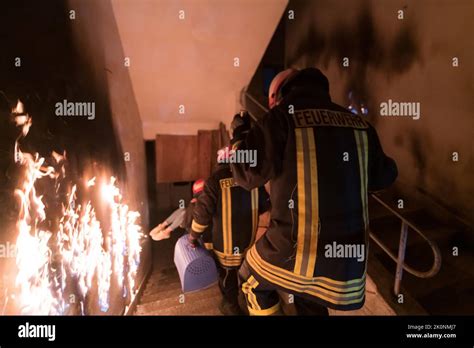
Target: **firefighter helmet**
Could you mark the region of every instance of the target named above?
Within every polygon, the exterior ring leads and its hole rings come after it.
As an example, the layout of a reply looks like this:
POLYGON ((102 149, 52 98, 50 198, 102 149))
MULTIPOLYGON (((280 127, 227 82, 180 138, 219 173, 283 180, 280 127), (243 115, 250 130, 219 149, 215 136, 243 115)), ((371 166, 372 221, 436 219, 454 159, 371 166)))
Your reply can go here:
POLYGON ((204 183, 205 183, 203 179, 197 179, 193 184, 192 188, 193 196, 196 197, 203 191, 204 187, 204 183))
POLYGON ((282 98, 281 92, 284 85, 293 77, 298 73, 297 69, 291 68, 284 70, 277 74, 273 79, 270 85, 268 97, 269 101, 269 107, 270 109, 279 104, 282 98))

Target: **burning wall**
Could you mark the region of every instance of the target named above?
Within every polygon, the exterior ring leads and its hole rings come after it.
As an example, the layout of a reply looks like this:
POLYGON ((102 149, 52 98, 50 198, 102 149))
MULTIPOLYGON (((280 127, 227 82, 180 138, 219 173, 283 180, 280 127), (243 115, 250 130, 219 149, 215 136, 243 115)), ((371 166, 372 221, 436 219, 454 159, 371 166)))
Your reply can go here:
POLYGON ((75 183, 67 189, 66 197, 58 195, 56 200, 61 201, 61 212, 56 212, 52 209, 47 209, 47 204, 54 206, 54 202, 46 202, 37 190, 37 183, 44 178, 54 179, 54 184, 49 188, 58 192, 66 182, 67 173, 65 168, 66 154, 52 153, 53 163, 48 163, 42 155, 21 152, 21 140, 28 135, 29 130, 32 126, 32 118, 24 109, 23 105, 19 100, 12 112, 16 126, 21 129, 15 144, 14 160, 22 169, 19 179, 19 187, 14 191, 19 201, 19 216, 16 225, 17 236, 16 243, 16 264, 18 269, 11 299, 15 301, 15 306, 21 314, 39 314, 43 315, 58 314, 89 314, 97 308, 106 313, 110 306, 111 289, 114 282, 122 292, 122 296, 132 302, 136 294, 136 275, 140 262, 142 232, 138 222, 140 214, 129 209, 128 205, 122 203, 122 197, 114 177, 100 183, 101 202, 107 211, 105 221, 100 221, 88 194, 96 184, 96 177, 91 178, 82 183, 75 183), (78 189, 84 185, 83 204, 78 199, 78 189), (60 214, 58 223, 54 222, 54 214, 60 214))
MULTIPOLYGON (((112 116, 114 130, 119 135, 122 157, 125 163, 126 181, 126 191, 132 206, 140 213, 143 229, 148 229, 148 205, 147 201, 145 147, 143 139, 142 127, 137 104, 128 69, 124 64, 125 56, 113 11, 110 1, 102 1, 95 3, 86 2, 75 0, 69 0, 68 9, 74 9, 77 14, 76 20, 70 22, 76 49, 79 54, 84 57, 84 67, 87 66, 93 78, 92 82, 102 93, 103 98, 107 101, 110 112, 112 116)), ((139 285, 144 278, 150 266, 151 251, 149 244, 146 240, 143 246, 141 267, 138 272, 136 281, 139 285)))
POLYGON ((351 91, 354 99, 365 102, 369 109, 371 120, 377 128, 386 152, 395 158, 400 168, 400 178, 409 193, 414 187, 425 193, 432 199, 462 218, 474 224, 474 184, 471 177, 474 167, 472 132, 473 126, 472 110, 474 106, 472 96, 474 91, 473 74, 474 64, 471 33, 474 29, 474 2, 467 0, 454 1, 444 0, 437 1, 421 0, 415 2, 396 0, 379 1, 359 0, 349 2, 344 0, 300 1, 292 0, 286 10, 294 10, 294 21, 283 17, 286 22, 286 65, 295 67, 314 66, 321 68, 329 78, 333 100, 342 105, 348 105, 348 96, 351 91), (380 104, 391 99, 395 101, 419 102, 421 106, 421 116, 419 120, 396 117, 380 117, 380 104), (343 66, 343 57, 349 57, 349 66, 343 66), (458 152, 459 161, 453 161, 453 152, 458 152), (403 19, 399 19, 399 10, 403 10, 403 19), (458 66, 453 66, 455 56, 459 62, 458 66))
MULTIPOLYGON (((107 232, 112 228, 107 221, 111 214, 110 208, 100 207, 96 204, 99 197, 91 198, 91 206, 84 198, 84 181, 98 172, 107 177, 117 175, 117 190, 121 191, 129 207, 128 211, 138 211, 140 215, 140 225, 145 231, 148 227, 148 214, 146 201, 144 147, 139 116, 127 72, 116 68, 113 63, 123 59, 119 38, 113 23, 113 13, 109 7, 89 14, 89 22, 78 14, 85 14, 88 9, 82 9, 83 2, 76 3, 77 21, 70 20, 69 9, 65 2, 51 2, 47 4, 23 0, 2 4, 2 19, 0 26, 5 35, 3 43, 9 52, 1 58, 0 77, 0 133, 0 222, 0 243, 14 243, 17 235, 16 222, 19 206, 15 205, 14 189, 20 185, 21 166, 15 165, 14 144, 17 132, 10 116, 10 108, 18 97, 23 100, 34 120, 28 136, 21 141, 22 153, 41 153, 49 164, 55 161, 50 151, 60 154, 67 151, 67 189, 57 192, 48 188, 50 178, 37 180, 38 193, 42 194, 47 210, 63 216, 61 204, 54 203, 58 196, 71 198, 73 203, 72 183, 77 183, 77 200, 66 215, 70 217, 77 215, 76 226, 90 226, 91 237, 97 229, 96 221, 100 221, 104 239, 93 243, 96 256, 110 250, 107 246, 107 232), (55 103, 66 100, 95 103, 95 118, 77 117, 60 117, 55 114, 55 103), (91 31, 87 28, 96 28, 97 16, 101 16, 107 34, 91 31), (90 216, 89 222, 79 221, 84 216, 90 216), (20 58, 21 64, 15 67, 16 58, 20 58), (17 18, 22 18, 22 25, 17 25, 17 18), (97 44, 97 39, 103 39, 102 44, 97 44)), ((108 311, 104 312, 97 306, 91 306, 85 311, 89 314, 121 314, 130 299, 130 295, 123 296, 123 289, 112 280, 110 286, 108 311)), ((2 277, 0 281, 0 306, 4 306, 5 284, 13 284, 16 275, 15 256, 0 258, 2 277)), ((142 257, 134 285, 140 284, 149 265, 149 244, 141 242, 142 257)), ((63 220, 63 236, 69 235, 67 243, 63 238, 63 246, 65 256, 72 240, 65 226, 72 223, 63 220)), ((89 190, 96 192, 91 196, 100 196, 102 178, 97 176, 97 185, 89 190)), ((76 266, 89 268, 94 257, 89 253, 83 260, 89 260, 89 267, 81 261, 76 266)), ((61 226, 60 216, 46 220, 51 224, 61 226)), ((87 242, 76 237, 76 247, 82 248, 87 242)), ((54 226, 41 226, 44 231, 58 231, 54 226)), ((78 280, 71 283, 87 285, 90 280, 88 275, 82 283, 78 280)), ((117 214, 128 214, 118 208, 117 214)), ((124 255, 119 249, 115 255, 124 255)), ((126 272, 124 282, 128 282, 126 272)))

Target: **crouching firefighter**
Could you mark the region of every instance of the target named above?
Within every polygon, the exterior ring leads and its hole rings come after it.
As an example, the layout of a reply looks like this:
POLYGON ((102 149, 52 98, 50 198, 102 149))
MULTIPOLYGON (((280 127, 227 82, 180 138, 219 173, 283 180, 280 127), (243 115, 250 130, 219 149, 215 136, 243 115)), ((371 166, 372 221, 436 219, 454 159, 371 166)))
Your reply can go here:
MULTIPOLYGON (((220 311, 226 315, 243 314, 239 306, 238 298, 239 294, 238 271, 243 261, 244 256, 249 247, 254 243, 258 226, 259 215, 270 209, 268 195, 263 187, 256 187, 248 191, 235 184, 228 162, 224 163, 226 158, 220 157, 217 167, 205 183, 203 192, 197 200, 193 212, 193 219, 191 227, 190 242, 195 243, 212 222, 212 241, 213 249, 218 266, 219 278, 219 286, 222 293, 223 299, 219 306, 220 311)), ((218 152, 223 156, 229 152, 222 150, 218 152)))
POLYGON ((376 132, 364 117, 350 113, 344 108, 333 103, 330 98, 328 79, 317 69, 309 68, 300 71, 289 69, 278 74, 271 83, 269 94, 270 111, 252 128, 246 119, 236 115, 232 123, 233 135, 232 144, 234 150, 256 150, 259 160, 258 165, 253 167, 239 163, 231 163, 235 182, 248 190, 271 181, 270 197, 272 204, 270 228, 247 253, 240 272, 242 289, 246 296, 249 313, 257 315, 268 315, 280 313, 278 289, 291 294, 297 313, 301 315, 310 314, 328 315, 327 307, 339 310, 354 310, 362 307, 365 300, 365 290, 368 237, 368 192, 380 190, 392 184, 398 175, 395 162, 384 154, 376 132))
MULTIPOLYGON (((204 186, 204 179, 198 179, 193 183, 192 190, 193 197, 186 208, 178 208, 168 217, 161 223, 151 230, 150 235, 154 241, 158 241, 170 238, 171 232, 172 232, 179 227, 189 232, 191 228, 193 212, 199 195, 203 192, 204 186)), ((206 249, 212 250, 211 227, 208 227, 202 234, 203 243, 206 249)))

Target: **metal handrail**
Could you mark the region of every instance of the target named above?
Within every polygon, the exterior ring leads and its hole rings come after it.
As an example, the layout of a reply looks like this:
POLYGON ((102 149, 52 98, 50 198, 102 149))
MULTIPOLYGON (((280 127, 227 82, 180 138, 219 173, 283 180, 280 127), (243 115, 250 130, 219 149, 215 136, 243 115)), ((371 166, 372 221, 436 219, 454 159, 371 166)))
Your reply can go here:
POLYGON ((420 278, 431 278, 439 272, 442 262, 441 253, 436 243, 431 240, 408 220, 396 211, 375 194, 370 195, 374 199, 402 221, 401 225, 400 238, 398 252, 398 257, 394 255, 390 249, 384 244, 371 231, 369 234, 371 238, 391 259, 397 263, 394 288, 394 292, 397 296, 400 292, 400 289, 403 272, 404 270, 413 275, 420 278), (406 245, 408 233, 408 228, 410 228, 420 235, 429 245, 433 253, 434 260, 431 269, 424 272, 415 270, 415 269, 409 266, 404 262, 406 249, 406 245))
MULTIPOLYGON (((401 282, 404 270, 416 277, 426 279, 434 276, 439 272, 442 262, 441 253, 436 243, 431 240, 409 221, 391 207, 375 194, 370 195, 380 204, 401 220, 401 226, 399 246, 397 256, 374 234, 369 229, 369 237, 397 264, 394 285, 394 291, 395 295, 401 294, 400 293, 401 282), (410 228, 420 235, 429 245, 433 253, 434 260, 431 269, 424 272, 416 270, 405 263, 405 257, 408 232, 409 228, 410 228)), ((267 113, 269 110, 245 90, 244 96, 248 98, 263 111, 267 113)), ((249 111, 250 116, 256 121, 258 117, 249 111)))

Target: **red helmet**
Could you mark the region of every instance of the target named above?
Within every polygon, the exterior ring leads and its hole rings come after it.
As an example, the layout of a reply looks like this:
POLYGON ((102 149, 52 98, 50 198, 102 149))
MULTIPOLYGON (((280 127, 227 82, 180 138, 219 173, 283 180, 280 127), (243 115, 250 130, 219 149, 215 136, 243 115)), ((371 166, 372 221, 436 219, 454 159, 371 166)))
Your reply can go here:
POLYGON ((197 196, 198 195, 203 191, 205 182, 203 179, 197 179, 193 184, 192 188, 193 196, 197 196))
POLYGON ((284 70, 277 74, 273 79, 270 85, 268 98, 269 100, 269 108, 271 109, 275 106, 279 104, 282 98, 281 93, 282 87, 293 77, 298 73, 297 69, 290 68, 285 70, 284 70))

